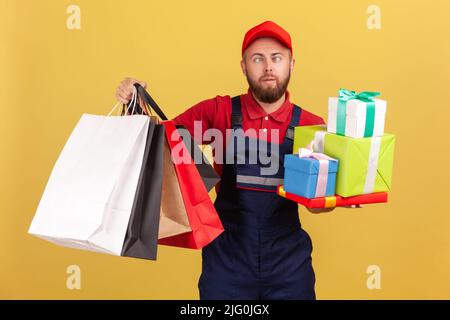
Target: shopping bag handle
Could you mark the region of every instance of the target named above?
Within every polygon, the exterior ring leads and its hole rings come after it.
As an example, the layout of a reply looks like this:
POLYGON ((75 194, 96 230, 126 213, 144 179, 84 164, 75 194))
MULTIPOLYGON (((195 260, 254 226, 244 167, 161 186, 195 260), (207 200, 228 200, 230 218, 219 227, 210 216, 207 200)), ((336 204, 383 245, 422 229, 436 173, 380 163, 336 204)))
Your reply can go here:
POLYGON ((136 88, 138 93, 144 101, 146 103, 152 108, 161 119, 162 120, 168 120, 168 119, 162 110, 150 95, 140 84, 136 83, 134 85, 136 88))

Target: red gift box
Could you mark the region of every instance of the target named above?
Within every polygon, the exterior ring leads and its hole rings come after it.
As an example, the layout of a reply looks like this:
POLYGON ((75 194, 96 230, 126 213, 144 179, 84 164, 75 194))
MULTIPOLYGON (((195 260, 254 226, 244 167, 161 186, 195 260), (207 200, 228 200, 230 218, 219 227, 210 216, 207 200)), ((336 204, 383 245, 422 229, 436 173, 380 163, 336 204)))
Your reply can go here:
POLYGON ((304 206, 310 208, 328 208, 346 206, 362 204, 381 203, 387 202, 388 198, 388 193, 384 192, 374 193, 362 195, 353 196, 349 197, 342 197, 338 195, 328 197, 308 198, 302 197, 285 191, 282 184, 277 189, 278 195, 293 201, 299 203, 304 206))

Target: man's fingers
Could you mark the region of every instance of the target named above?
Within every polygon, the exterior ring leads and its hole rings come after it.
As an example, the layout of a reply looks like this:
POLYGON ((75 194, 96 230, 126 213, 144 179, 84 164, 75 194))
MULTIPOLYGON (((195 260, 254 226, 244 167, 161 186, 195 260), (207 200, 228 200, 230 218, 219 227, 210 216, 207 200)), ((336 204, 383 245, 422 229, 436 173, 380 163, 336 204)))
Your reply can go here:
POLYGON ((128 104, 128 101, 125 99, 121 97, 119 97, 118 100, 120 102, 123 104, 128 104))
POLYGON ((125 90, 122 88, 118 88, 118 91, 120 95, 124 98, 128 100, 131 99, 132 93, 133 92, 129 90, 125 90))
POLYGON ((361 208, 364 206, 360 204, 355 204, 357 205, 352 205, 342 206, 345 208, 361 208))
POLYGON ((127 101, 127 100, 119 96, 118 98, 117 96, 117 99, 120 103, 125 104, 129 103, 127 101))
POLYGON ((116 99, 120 102, 124 104, 128 104, 131 99, 132 96, 135 89, 133 84, 137 83, 143 87, 143 88, 147 88, 147 83, 144 81, 140 81, 136 79, 128 77, 126 77, 126 78, 122 80, 117 88, 116 93, 116 99))
POLYGON ((116 90, 116 92, 115 96, 118 101, 122 103, 124 103, 123 100, 123 99, 120 95, 118 90, 116 90))
POLYGON ((130 99, 128 95, 122 90, 118 90, 117 93, 117 98, 121 103, 126 104, 128 103, 130 99))

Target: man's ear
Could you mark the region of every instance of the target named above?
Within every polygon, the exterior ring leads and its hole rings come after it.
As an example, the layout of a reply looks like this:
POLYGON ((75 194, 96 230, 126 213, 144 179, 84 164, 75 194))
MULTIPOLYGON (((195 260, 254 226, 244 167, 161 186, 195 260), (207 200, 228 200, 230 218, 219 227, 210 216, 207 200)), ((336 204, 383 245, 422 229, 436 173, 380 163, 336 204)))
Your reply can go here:
POLYGON ((241 66, 242 72, 246 77, 247 75, 247 67, 245 65, 244 59, 241 60, 241 66))
POLYGON ((290 69, 292 73, 295 64, 295 60, 296 59, 292 58, 290 64, 290 69))
POLYGON ((240 65, 241 63, 241 68, 244 75, 246 75, 246 68, 245 64, 243 60, 241 60, 240 65))

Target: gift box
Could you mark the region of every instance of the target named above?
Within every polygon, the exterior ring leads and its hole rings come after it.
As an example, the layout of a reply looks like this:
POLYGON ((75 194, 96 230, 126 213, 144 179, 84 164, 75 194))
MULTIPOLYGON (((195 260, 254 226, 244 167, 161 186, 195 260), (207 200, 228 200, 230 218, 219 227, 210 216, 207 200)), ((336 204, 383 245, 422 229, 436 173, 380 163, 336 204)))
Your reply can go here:
POLYGON ((299 154, 293 154, 285 155, 285 160, 284 165, 285 169, 284 178, 284 185, 286 190, 291 193, 307 198, 313 198, 327 196, 331 196, 335 194, 335 190, 336 174, 338 166, 338 161, 322 154, 312 152, 312 148, 300 148, 299 154))
POLYGON ((292 193, 285 191, 283 185, 279 185, 277 189, 277 194, 287 199, 291 200, 309 208, 327 208, 347 206, 356 205, 369 204, 380 203, 384 203, 388 201, 388 193, 384 192, 375 193, 363 195, 354 196, 350 197, 342 197, 338 195, 327 197, 322 197, 310 199, 296 195, 292 193))
POLYGON ((356 94, 355 92, 344 89, 339 89, 339 97, 330 97, 328 104, 328 132, 355 138, 370 137, 378 137, 383 136, 384 132, 385 118, 387 102, 384 100, 374 98, 380 94, 377 92, 363 92, 356 94))
POLYGON ((339 162, 339 168, 336 178, 336 194, 344 197, 381 192, 388 192, 391 187, 393 160, 394 156, 395 136, 386 132, 382 137, 360 138, 345 137, 327 132, 325 126, 300 126, 295 128, 294 133, 294 150, 307 145, 312 140, 314 140, 314 151, 325 154, 338 160, 339 162))

